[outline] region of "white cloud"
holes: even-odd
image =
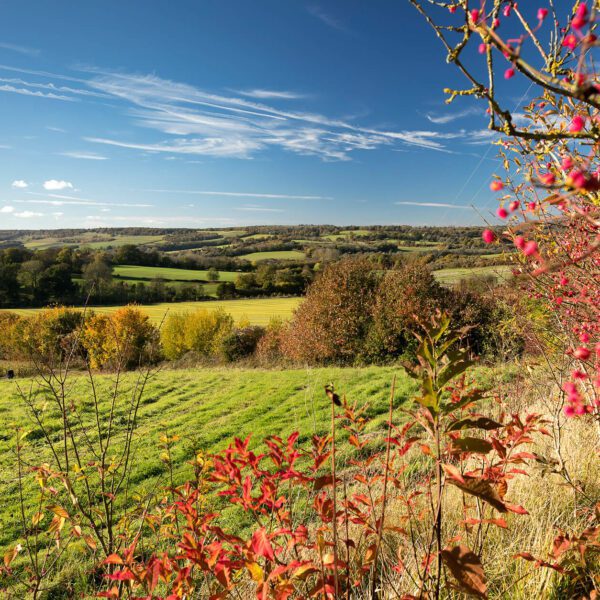
[[[15,217],[24,218],[30,218],[41,217],[45,215],[42,213],[30,211],[24,211],[22,212],[15,212],[14,215]]]
[[[97,161],[108,160],[108,157],[99,154],[88,152],[84,152],[70,151],[68,152],[64,152],[60,153],[60,155],[71,158],[87,160],[95,160]]]
[[[274,212],[278,213],[280,212],[284,212],[283,209],[277,208],[273,208],[265,207],[257,205],[245,205],[240,207],[236,207],[235,210],[241,211],[252,212]]]
[[[270,199],[317,200],[332,200],[333,197],[313,195],[297,195],[266,193],[244,192],[220,191],[194,190],[154,189],[143,189],[142,192],[157,193],[190,194],[193,195],[219,196],[232,197],[261,198]]]
[[[349,160],[351,153],[361,150],[371,150],[386,146],[409,146],[445,152],[444,140],[460,137],[460,133],[442,133],[434,131],[391,131],[359,126],[353,122],[330,118],[319,114],[284,110],[238,95],[217,95],[192,86],[151,76],[131,75],[120,73],[91,71],[95,75],[88,83],[99,92],[111,95],[131,105],[130,113],[138,125],[163,134],[162,139],[141,142],[135,139],[118,139],[103,137],[86,138],[90,142],[153,153],[160,153],[242,158],[247,159],[262,151],[277,148],[298,154],[319,156],[322,160]]]
[[[15,209],[14,208],[13,206],[5,205],[0,208],[0,213],[8,214],[9,213],[13,213]]]
[[[29,192],[30,195],[39,196],[43,196],[44,199],[16,200],[17,203],[34,204],[57,206],[73,205],[78,206],[96,206],[100,207],[105,206],[117,208],[149,208],[153,206],[152,204],[140,203],[123,203],[115,202],[109,203],[90,199],[86,199],[58,194],[42,194]]]
[[[294,92],[260,89],[253,89],[251,90],[240,90],[236,91],[243,96],[263,100],[270,99],[279,100],[277,99],[291,100],[304,98],[306,96]]]
[[[22,180],[14,180],[12,183],[12,187],[18,189],[23,189],[27,188],[29,184],[26,181]]]
[[[448,113],[441,115],[427,114],[426,117],[429,121],[435,124],[446,124],[465,117],[478,114],[481,115],[482,113],[481,109],[476,107],[471,107],[464,110],[452,113]]]
[[[64,216],[64,212],[54,212],[50,213],[56,218],[60,218],[60,217]]]
[[[341,22],[331,15],[323,10],[320,6],[314,5],[307,8],[310,14],[324,23],[328,26],[334,29],[348,33],[349,31]]]
[[[457,205],[448,203],[434,202],[421,202],[403,201],[399,201],[394,203],[397,205],[415,206],[424,207],[444,208],[457,209],[471,209],[471,206],[463,205]]]
[[[11,85],[2,84],[4,85],[0,85],[0,92],[5,92],[14,93],[27,96],[31,96],[41,98],[58,100],[65,101],[73,101],[76,99],[71,97],[60,94],[50,93],[46,93],[39,91],[33,91],[26,88],[18,88]]]
[[[36,56],[40,54],[39,50],[34,48],[13,44],[10,43],[0,42],[0,48],[7,50],[13,51],[18,53],[30,56]]]
[[[0,78],[0,83],[12,86],[22,86],[25,88],[29,88],[46,90],[54,94],[60,94],[55,98],[64,99],[76,100],[63,94],[71,94],[79,96],[101,97],[105,98],[109,96],[98,92],[80,88],[76,88],[65,86],[59,86],[52,83],[29,82],[18,78]]]
[[[55,180],[53,179],[45,181],[43,185],[44,189],[51,191],[69,189],[73,189],[72,183],[62,180]]]

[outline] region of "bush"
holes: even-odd
[[[86,323],[84,335],[84,347],[87,352],[90,365],[94,368],[105,369],[129,369],[156,362],[160,356],[159,347],[159,333],[157,329],[149,320],[148,316],[134,306],[126,306],[109,315],[94,315]]]
[[[282,348],[282,341],[286,331],[287,324],[281,318],[272,318],[267,326],[264,334],[258,342],[255,353],[257,359],[261,364],[270,365],[280,362],[283,357]]]
[[[166,320],[161,332],[161,339],[165,357],[172,360],[179,358],[188,352],[194,352],[201,356],[207,357],[217,355],[220,351],[223,339],[231,334],[234,325],[232,316],[220,309],[213,311],[201,309],[190,313],[170,315]]]
[[[427,321],[438,307],[442,306],[442,300],[448,293],[436,281],[431,272],[424,264],[414,263],[400,266],[393,270],[386,271],[379,283],[372,307],[372,322],[363,352],[369,360],[380,360],[388,357],[414,353],[416,346],[414,336],[409,332],[415,325],[415,317]]]
[[[17,347],[15,337],[16,326],[20,319],[19,315],[9,312],[2,312],[0,315],[0,360],[8,360],[17,358]]]
[[[255,351],[259,342],[265,334],[265,328],[258,326],[248,326],[241,328],[236,328],[228,335],[222,339],[221,354],[226,361],[233,362],[251,356]]]
[[[370,260],[361,257],[342,260],[336,263],[328,265],[319,273],[314,282],[308,289],[306,299],[298,308],[288,329],[282,340],[282,349],[285,356],[294,360],[310,363],[351,363],[357,355],[361,354],[364,340],[371,325],[371,317],[374,295],[378,285],[378,277]]]
[[[81,330],[83,322],[83,313],[77,310],[61,307],[46,309],[30,317],[18,319],[14,323],[12,347],[13,347],[13,358],[24,358],[50,366],[55,365],[64,360],[66,356],[74,352],[78,343],[78,334]]]

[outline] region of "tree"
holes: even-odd
[[[212,267],[208,269],[207,274],[208,281],[212,282],[216,282],[219,281],[220,277],[220,273],[219,272],[216,268]]]
[[[283,353],[292,359],[310,363],[325,362],[351,363],[362,352],[364,340],[371,325],[371,316],[374,294],[378,284],[378,279],[369,260],[365,258],[352,258],[329,264],[316,278],[314,282],[309,288],[305,299],[297,309],[283,341]]]
[[[83,345],[88,354],[89,363],[93,368],[119,370],[124,369],[130,369],[155,363],[160,357],[158,329],[150,322],[148,316],[139,309],[133,306],[126,306],[109,315],[95,315],[86,321],[83,339]]]
[[[87,264],[83,269],[83,277],[87,284],[89,289],[94,288],[97,292],[102,293],[112,280],[112,268],[108,261],[101,253],[97,253],[94,257],[92,261]]]

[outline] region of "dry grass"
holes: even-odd
[[[578,533],[590,526],[595,504],[600,501],[600,438],[597,426],[588,419],[565,419],[560,416],[560,402],[557,391],[540,376],[536,382],[531,378],[512,384],[510,389],[505,390],[509,395],[509,409],[525,413],[539,413],[548,417],[549,436],[539,435],[528,450],[550,461],[552,467],[544,469],[542,465],[526,466],[527,476],[518,475],[509,484],[506,501],[526,508],[528,515],[507,514],[502,516],[487,506],[485,518],[504,516],[508,524],[507,529],[489,525],[479,549],[473,535],[466,535],[464,527],[458,524],[464,517],[463,507],[465,502],[471,506],[478,505],[474,496],[464,496],[457,487],[447,486],[444,498],[445,523],[450,524],[445,531],[445,540],[459,535],[464,543],[475,551],[481,550],[481,557],[487,579],[489,598],[520,600],[542,599],[565,600],[571,598],[583,598],[581,591],[570,588],[566,581],[553,570],[535,567],[535,563],[514,557],[518,552],[528,552],[540,559],[548,559],[553,542],[559,532]],[[391,506],[385,521],[391,525],[397,525],[405,511],[397,502]],[[443,598],[464,598],[463,594],[453,591],[450,586],[445,586]],[[419,450],[415,451],[407,460],[426,468]],[[428,538],[431,524],[422,521],[420,529],[422,537]],[[408,582],[406,577],[398,587],[405,591]],[[600,563],[596,573],[587,573],[587,577],[600,574]],[[567,479],[579,487],[582,492],[577,492]],[[395,561],[395,556],[390,551],[390,559]],[[545,401],[533,400],[542,396]],[[408,555],[408,568],[412,561]],[[563,460],[564,470],[559,467]],[[397,597],[391,592],[389,598]]]

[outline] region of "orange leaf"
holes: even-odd
[[[459,545],[451,549],[446,549],[441,552],[443,560],[462,589],[468,593],[476,596],[480,598],[487,598],[487,586],[485,582],[485,577],[481,563],[478,557],[467,547],[463,545]]]

